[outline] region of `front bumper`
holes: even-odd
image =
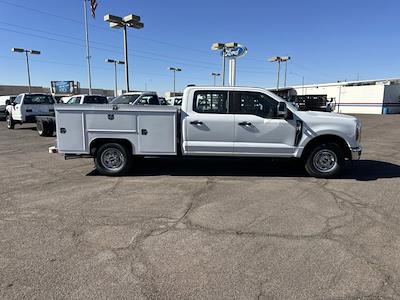
[[[351,149],[350,147],[351,155],[351,159],[354,160],[360,160],[362,153],[362,147],[352,147]]]

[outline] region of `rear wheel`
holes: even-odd
[[[15,127],[15,122],[10,114],[7,114],[6,118],[7,126],[8,129],[14,129]]]
[[[38,120],[37,123],[37,131],[40,137],[41,136],[45,137],[49,137],[53,136],[54,132],[53,125],[51,122],[40,120]]]
[[[40,137],[41,136],[47,136],[47,132],[46,130],[45,123],[46,122],[38,120],[40,121],[37,121],[37,131]]]
[[[328,143],[316,146],[310,153],[306,159],[305,168],[308,174],[314,177],[321,178],[327,178],[339,175],[342,171],[344,167],[345,163],[343,152],[337,144],[333,143]]]
[[[131,155],[125,147],[117,143],[108,143],[101,146],[97,151],[95,157],[95,162],[96,168],[102,175],[111,176],[118,176],[123,174],[128,171],[131,165]]]

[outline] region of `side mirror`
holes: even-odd
[[[10,100],[6,100],[5,103],[5,105],[11,105],[11,101]]]
[[[285,102],[279,102],[277,110],[277,117],[283,118],[286,119],[288,115],[288,111],[287,106]]]
[[[13,106],[16,106],[16,103],[15,102],[11,102],[12,107]]]

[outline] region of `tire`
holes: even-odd
[[[305,168],[309,175],[318,178],[329,178],[334,177],[340,174],[343,170],[345,164],[345,160],[343,152],[341,148],[337,144],[333,143],[327,143],[319,145],[312,149],[308,156],[306,157]]]
[[[53,124],[50,122],[39,120],[37,122],[37,131],[39,135],[40,136],[45,137],[49,137],[53,136],[54,133]]]
[[[10,114],[7,114],[6,116],[7,128],[11,130],[15,128],[15,122]]]
[[[46,133],[46,131],[45,122],[41,121],[37,121],[37,129],[38,135],[44,137],[42,136],[47,136]]]
[[[95,164],[96,168],[100,174],[108,176],[118,176],[123,174],[127,172],[130,168],[132,160],[132,155],[128,152],[127,148],[117,143],[108,143],[99,147],[95,155]]]

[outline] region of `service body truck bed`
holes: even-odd
[[[92,155],[91,150],[91,145],[102,140],[127,140],[136,147],[131,151],[137,155],[177,155],[177,131],[178,109],[174,107],[160,106],[143,106],[121,105],[110,105],[56,105],[56,117],[57,135],[62,138],[57,138],[57,147],[60,153],[67,155]]]

